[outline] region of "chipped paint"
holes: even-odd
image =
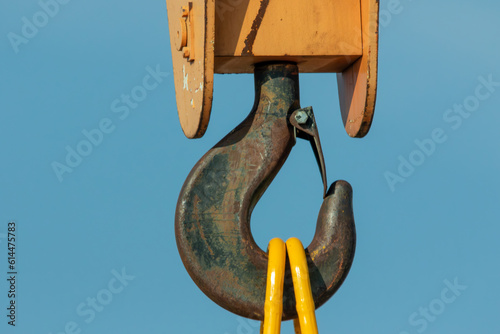
[[[195,91],[196,94],[198,91],[203,91],[203,81],[202,83],[201,81],[199,86]]]
[[[252,54],[253,50],[253,46],[259,29],[266,11],[269,4],[269,0],[261,0],[259,9],[257,14],[253,21],[250,32],[248,34],[244,42],[245,45],[240,55]]]
[[[183,65],[183,89],[188,90],[189,90],[188,83],[188,75],[190,74],[186,73],[185,65]]]

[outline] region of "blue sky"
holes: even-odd
[[[173,231],[175,203],[185,177],[200,157],[245,117],[254,103],[252,75],[216,75],[212,118],[206,136],[196,141],[183,137],[176,111],[166,7],[164,1],[67,1],[36,31],[28,31],[29,38],[14,48],[8,36],[22,35],[23,17],[32,20],[42,8],[37,0],[17,2],[2,0],[0,14],[1,39],[0,88],[0,153],[0,333],[200,333],[215,334],[258,333],[255,322],[242,319],[218,307],[202,294],[186,273],[177,252]],[[402,1],[396,6],[381,0],[381,17],[377,108],[371,132],[363,139],[350,139],[343,129],[338,104],[335,74],[300,75],[301,106],[313,105],[321,136],[329,181],[348,180],[354,188],[354,207],[358,240],[355,260],[348,278],[336,295],[316,312],[320,332],[409,334],[422,333],[499,333],[500,298],[498,257],[500,165],[500,65],[499,22],[500,2],[478,0]],[[321,200],[322,187],[313,155],[307,142],[299,142],[252,215],[252,230],[258,245],[265,249],[270,238],[297,236],[306,244],[311,241]],[[7,324],[8,291],[6,234],[9,221],[17,222],[17,315],[15,328]],[[113,102],[142,83],[149,72],[159,72],[154,87],[138,105],[113,112]],[[53,168],[55,162],[63,163],[67,154],[98,127],[103,134],[92,147],[79,147],[89,153],[59,178]],[[292,333],[291,323],[283,323],[282,333]],[[311,171],[313,180],[295,177]]]

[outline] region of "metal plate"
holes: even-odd
[[[167,6],[175,87],[178,113],[183,133],[189,138],[200,138],[205,132],[209,121],[213,95],[214,55],[215,29],[215,0],[167,0]],[[188,9],[188,15],[183,17],[183,7]],[[183,38],[187,36],[187,44],[183,48]],[[183,19],[186,23],[183,31]]]
[[[379,5],[378,0],[361,0],[361,11],[362,33],[363,53],[362,57],[355,62],[341,73],[337,74],[339,97],[342,117],[346,131],[350,137],[364,137],[368,132],[371,125],[374,113],[376,99],[377,85],[378,47]]]

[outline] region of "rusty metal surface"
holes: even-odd
[[[258,320],[263,320],[267,269],[267,254],[257,246],[250,232],[250,216],[254,207],[285,161],[295,142],[295,131],[289,120],[291,113],[300,108],[297,65],[293,64],[263,64],[256,66],[255,76],[256,99],[253,109],[245,120],[200,159],[188,176],[179,196],[175,220],[177,246],[183,262],[192,279],[205,294],[220,306],[239,315]],[[320,210],[314,239],[306,250],[314,299],[316,308],[328,300],[340,286],[347,275],[353,260],[355,247],[355,230],[352,209],[352,189],[346,181],[338,181],[329,188]],[[283,321],[297,317],[291,276],[287,268],[283,304]]]

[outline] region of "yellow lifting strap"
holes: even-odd
[[[298,321],[294,320],[295,332],[298,334],[302,333],[303,334],[318,334],[315,312],[315,307],[311,288],[307,261],[304,248],[299,239],[295,238],[291,238],[286,241],[286,246],[289,258],[293,282],[298,317]],[[299,329],[297,325],[297,321],[300,325]]]
[[[279,334],[280,330],[283,306],[283,291],[285,270],[286,258],[286,249],[284,241],[279,238],[274,238],[269,242],[268,249],[269,258],[268,261],[267,282],[266,289],[266,297],[264,307],[264,320],[261,325],[261,334]]]
[[[311,289],[307,262],[304,249],[302,243],[296,238],[291,238],[285,243],[280,238],[275,238],[270,241],[268,248],[269,259],[268,266],[264,320],[261,325],[261,334],[279,334],[281,322],[283,303],[282,305],[286,255],[286,251],[288,253],[293,282],[298,319],[294,319],[295,334],[318,334],[315,312],[315,307]]]

